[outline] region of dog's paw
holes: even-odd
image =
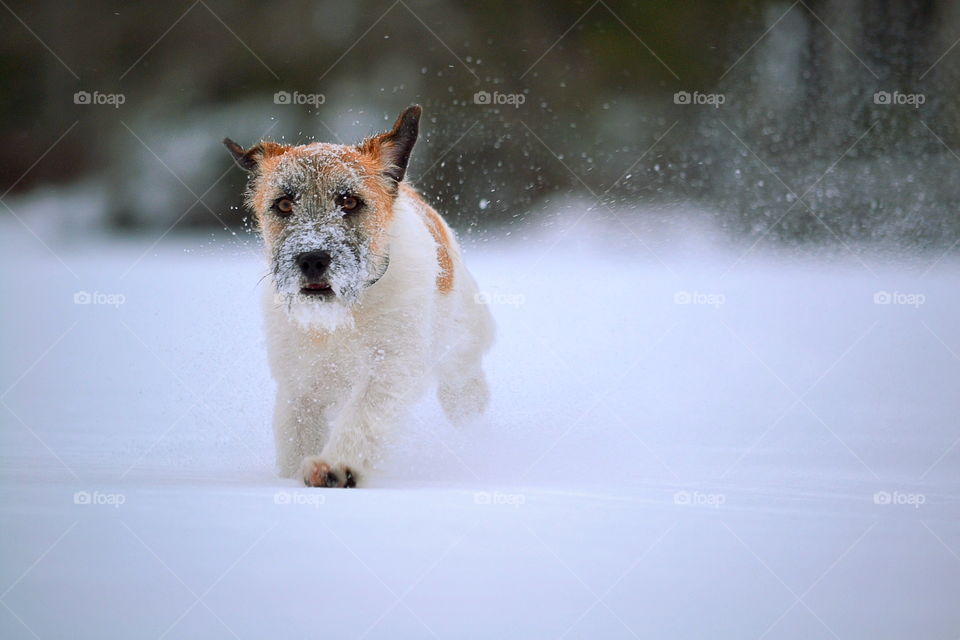
[[[357,474],[349,467],[345,465],[331,465],[321,458],[317,457],[309,457],[304,460],[302,465],[303,481],[307,487],[334,487],[351,488],[357,486]]]

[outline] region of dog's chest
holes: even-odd
[[[298,340],[299,346],[297,359],[304,363],[303,375],[309,379],[304,381],[323,389],[338,392],[350,386],[363,377],[364,372],[368,371],[371,363],[376,357],[374,350],[355,334],[345,336],[317,333],[307,333]]]

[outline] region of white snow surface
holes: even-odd
[[[960,633],[960,306],[957,259],[930,253],[911,260],[776,253],[629,235],[613,221],[610,232],[582,229],[479,242],[465,238],[467,260],[496,316],[499,336],[486,366],[493,388],[493,406],[484,418],[458,429],[446,423],[433,396],[413,407],[380,469],[361,490],[309,489],[273,475],[272,396],[259,315],[257,282],[266,271],[255,240],[170,236],[57,242],[54,256],[21,226],[9,221],[2,230],[3,361],[0,370],[0,638],[748,638],[956,638]],[[892,304],[874,304],[876,292],[889,292]],[[94,302],[75,305],[74,295],[86,291]]]

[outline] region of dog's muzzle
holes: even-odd
[[[331,261],[331,256],[327,251],[317,250],[300,253],[295,259],[296,264],[300,270],[306,283],[301,289],[301,294],[323,296],[333,295],[333,290],[325,278]]]

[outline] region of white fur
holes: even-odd
[[[401,188],[394,205],[394,216],[388,233],[390,265],[380,280],[364,290],[350,310],[353,321],[303,323],[304,310],[292,312],[287,305],[277,304],[274,292],[266,286],[263,298],[270,366],[278,387],[274,420],[278,468],[283,476],[308,475],[317,463],[324,462],[336,471],[348,468],[361,477],[374,466],[388,437],[402,417],[405,409],[434,384],[446,415],[455,422],[483,411],[490,396],[480,360],[493,339],[493,320],[486,306],[478,301],[476,284],[464,265],[458,247],[453,246],[454,279],[452,292],[440,293],[435,282],[439,271],[436,244],[426,225],[420,203]]]

